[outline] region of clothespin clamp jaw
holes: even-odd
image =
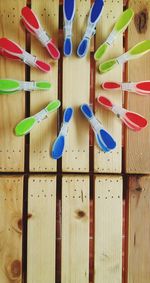
[[[61,128],[59,135],[60,136],[61,135],[66,137],[68,133],[68,127],[69,129],[68,123],[62,123]]]
[[[66,20],[64,25],[65,39],[67,38],[71,38],[72,36],[72,32],[73,22],[71,19],[70,21]]]
[[[85,33],[84,36],[85,39],[86,37],[89,41],[96,33],[96,24],[94,23],[89,22]]]
[[[127,83],[122,83],[122,91],[126,91],[133,92],[135,91],[135,83],[129,82]]]
[[[30,54],[24,50],[23,51],[23,52],[20,56],[20,58],[23,62],[29,66],[37,67],[36,66],[37,57]]]
[[[114,103],[111,109],[114,114],[119,118],[125,117],[124,116],[126,112],[126,109],[123,108],[117,105],[114,105]]]
[[[109,35],[105,42],[103,43],[107,43],[110,47],[112,47],[114,42],[117,37],[118,33],[116,30],[113,30]]]
[[[116,59],[117,63],[120,65],[124,64],[125,63],[129,60],[132,59],[132,56],[127,52],[123,54],[117,58]]]
[[[92,118],[89,118],[89,123],[90,121],[91,126],[95,133],[99,133],[99,132],[102,127],[102,123],[99,121],[97,119],[94,115]]]
[[[31,82],[25,81],[21,81],[19,82],[20,84],[19,89],[21,90],[28,91],[32,91],[33,89],[33,91],[37,89],[36,82],[34,81],[29,81]]]
[[[36,32],[35,35],[37,38],[41,43],[44,47],[47,47],[47,45],[51,40],[51,39],[47,33],[44,29],[40,27]]]
[[[47,118],[48,118],[48,112],[46,108],[42,109],[41,111],[34,115],[34,117],[39,124],[42,120],[43,120]]]

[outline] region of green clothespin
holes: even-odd
[[[10,79],[0,79],[0,94],[12,94],[18,91],[22,91],[21,90],[25,91],[42,90],[47,90],[51,88],[51,84],[49,82],[45,81],[38,81],[40,82],[30,81],[32,82],[21,81]]]
[[[118,65],[123,64],[128,61],[134,59],[136,59],[142,56],[148,52],[150,51],[150,40],[144,40],[136,45],[127,52],[116,58],[108,60],[103,63],[99,65],[99,71],[102,73],[104,73],[108,71],[113,69],[113,68]]]
[[[116,23],[112,31],[104,43],[99,47],[95,53],[94,58],[96,60],[97,60],[101,59],[104,54],[106,53],[107,49],[113,45],[113,43],[119,34],[123,33],[130,23],[134,15],[134,13],[132,9],[130,8],[126,10],[125,10],[120,17]]]
[[[17,125],[15,129],[15,132],[16,136],[22,136],[28,134],[37,123],[39,123],[47,117],[49,113],[50,113],[56,110],[60,107],[61,103],[59,100],[55,100],[50,103],[43,109],[39,112],[33,116],[27,118],[23,120],[19,123]]]

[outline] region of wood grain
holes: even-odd
[[[149,239],[150,235],[150,221],[149,217],[150,211],[150,207],[149,203],[150,197],[150,176],[146,176],[140,177],[131,176],[128,180],[129,196],[129,209],[128,246],[128,283],[145,283],[149,282],[150,276],[150,264],[149,266],[150,259],[150,255],[149,251],[150,247],[150,243]]]
[[[55,283],[55,252],[56,230],[56,177],[52,176],[37,176],[35,177],[30,177],[29,180],[28,205],[28,213],[29,217],[28,222],[28,244],[27,251],[28,255],[27,262],[28,265],[27,270],[27,283],[32,283],[36,282],[39,283],[43,282],[48,283],[48,282]]]
[[[150,146],[150,126],[143,130],[138,134],[129,130],[126,130],[125,158],[125,165],[127,173],[141,173],[145,174],[150,173],[150,156],[149,152]],[[135,18],[129,27],[128,36],[128,49],[132,47],[139,42],[150,38],[150,2],[146,0],[137,1],[129,0],[129,7],[132,7],[135,13]],[[144,80],[149,80],[150,76],[150,70],[149,66],[150,58],[150,54],[148,54],[143,57],[136,60],[130,61],[128,64],[128,81],[138,82]],[[130,110],[138,113],[142,115],[147,118],[148,122],[150,122],[150,97],[144,97],[129,93],[126,99],[126,107]]]
[[[76,282],[89,283],[89,176],[76,176],[64,176],[62,183],[62,252],[61,256],[62,260],[61,267],[62,265],[62,283],[78,283]]]
[[[109,153],[105,153],[100,150],[97,146],[96,141],[94,148],[94,168],[95,172],[110,173],[121,173],[122,149],[122,138],[121,123],[119,119],[111,112],[106,110],[102,107],[96,103],[95,108],[96,117],[101,121],[106,129],[112,134],[115,139],[117,143],[116,149]],[[103,91],[100,86],[102,82],[109,81],[122,81],[122,68],[123,67],[119,66],[108,72],[104,74],[100,74],[98,70],[99,64],[104,61],[118,56],[122,54],[123,50],[123,46],[122,35],[119,35],[114,44],[112,48],[111,47],[100,61],[96,63],[96,69],[97,67],[96,76],[95,94],[97,98],[100,94],[109,98],[115,103],[122,106],[122,96],[120,91],[115,93],[111,92]],[[105,41],[112,29],[116,21],[121,14],[123,9],[123,0],[116,1],[112,1],[106,0],[105,3],[103,13],[100,22],[98,23],[96,35],[96,49]]]
[[[50,157],[50,153],[52,145],[57,133],[57,111],[51,114],[50,114],[48,118],[43,121],[36,127],[32,131],[30,135],[30,171],[46,172],[51,171],[56,171],[56,161]],[[51,100],[57,99],[58,95],[58,61],[52,60],[49,54],[45,48],[41,44],[37,39],[32,36],[31,39],[31,53],[35,55],[40,59],[52,65],[52,70],[47,74],[33,68],[30,70],[30,74],[31,80],[45,80],[49,81],[52,85],[51,89],[47,91],[39,91],[36,93],[32,93],[30,98],[31,108],[31,114],[34,114],[39,111],[47,105]],[[32,8],[38,17],[42,26],[46,30],[49,35],[55,39],[57,45],[58,36],[59,0],[52,1],[54,0],[45,1],[47,0],[40,1],[32,0]]]
[[[122,283],[122,176],[96,176],[95,183],[95,274],[94,283],[104,282],[109,283],[113,282],[118,283]]]
[[[63,171],[76,172],[89,172],[89,127],[88,123],[83,116],[80,110],[80,105],[84,103],[89,103],[90,87],[90,58],[88,52],[87,56],[81,59],[76,55],[77,47],[80,42],[87,25],[87,15],[89,11],[90,7],[90,1],[82,0],[76,0],[76,11],[75,18],[73,26],[73,53],[71,57],[67,58],[63,57],[63,109],[71,105],[74,109],[74,116],[71,124],[69,130],[68,137],[68,141],[66,150],[62,159],[62,167]]]
[[[0,106],[1,104],[0,118],[0,171],[5,172],[18,172],[24,170],[24,137],[16,137],[14,133],[14,129],[16,125],[20,120],[24,119],[25,113],[25,99],[24,92],[20,92],[12,95],[0,95]],[[25,6],[26,2],[25,0],[20,1],[18,0],[7,0],[5,1],[0,1],[0,37],[6,37],[14,41],[24,48],[25,46],[25,34],[22,30],[20,23],[20,12],[23,6]],[[25,80],[25,65],[21,62],[9,60],[1,56],[0,61],[0,78],[7,78],[19,80]]]
[[[20,282],[22,277],[22,218],[23,196],[23,177],[8,176],[2,177],[1,175],[0,180],[0,212],[1,216],[0,227],[0,263],[1,261],[0,268],[0,282],[5,283],[16,282]]]

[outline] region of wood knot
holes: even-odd
[[[136,29],[138,33],[145,33],[147,29],[149,16],[148,15],[148,11],[147,9],[143,9],[143,10],[136,14],[134,18],[134,21]]]
[[[7,262],[5,267],[6,269],[7,278],[10,278],[8,279],[12,281],[10,282],[16,282],[20,281],[21,276],[22,272],[22,266],[21,261],[17,259],[13,260],[10,257]]]
[[[22,219],[19,219],[18,222],[18,227],[22,232]]]
[[[32,218],[32,214],[30,212],[27,216],[27,220],[28,219]]]
[[[14,260],[11,265],[11,273],[13,277],[13,278],[17,278],[21,276],[21,262],[18,260]]]
[[[19,213],[12,216],[12,225],[13,231],[14,229],[17,233],[21,234],[22,232],[22,216],[21,218]]]
[[[18,216],[17,215],[14,219],[13,223],[12,224],[14,230],[19,233],[22,233],[23,226],[23,222],[22,217],[21,219],[20,217],[18,221]],[[32,216],[32,214],[28,214],[27,217],[27,219],[30,219]]]
[[[81,210],[77,210],[76,213],[76,217],[79,219],[84,218],[86,214],[85,212]]]
[[[137,186],[136,191],[141,192],[144,190],[140,187],[138,187]]]

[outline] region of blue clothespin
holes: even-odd
[[[64,0],[63,12],[64,14],[64,30],[65,34],[64,45],[63,50],[64,48],[64,55],[66,56],[70,56],[72,53],[72,29],[73,21],[75,13],[75,0]]]
[[[98,145],[104,152],[108,152],[112,150],[116,147],[116,143],[112,136],[104,129],[102,123],[97,120],[91,108],[88,104],[85,104],[81,105],[81,110],[84,115],[88,120],[90,123],[95,135],[96,140]]]
[[[88,23],[87,28],[82,40],[81,41],[78,47],[77,51],[77,55],[80,57],[84,57],[86,54],[88,50],[90,42],[90,40],[94,35],[96,32],[96,26],[101,16],[104,4],[103,0],[95,0],[95,1],[91,8],[88,20]]]
[[[60,132],[53,145],[52,150],[52,154],[51,154],[53,159],[58,159],[62,157],[65,147],[67,132],[68,134],[68,129],[69,123],[72,118],[73,114],[73,108],[69,107],[65,109],[64,113],[63,122]]]

